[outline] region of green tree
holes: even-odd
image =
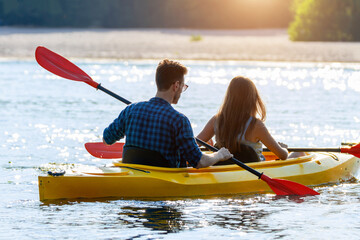
[[[359,32],[360,30],[358,26],[359,22],[360,8],[360,0],[294,0],[292,9],[295,13],[294,21],[290,25],[288,31],[291,40],[296,41],[355,41],[359,40]]]

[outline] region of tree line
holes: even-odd
[[[88,28],[177,28],[210,29],[243,29],[266,28],[288,28],[290,40],[299,41],[360,41],[360,0],[0,0],[0,26],[61,27]]]
[[[264,28],[283,28],[287,26],[291,18],[291,14],[289,10],[290,0],[0,0],[0,25],[47,27],[77,27],[130,28],[194,28],[219,29]]]

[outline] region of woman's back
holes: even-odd
[[[232,79],[228,87],[223,103],[218,112],[207,124],[203,130],[197,137],[203,140],[207,141],[215,135],[216,142],[219,146],[228,148],[233,154],[240,151],[240,144],[242,143],[253,148],[262,160],[266,159],[262,156],[262,143],[268,147],[272,151],[281,159],[286,159],[288,155],[287,150],[278,144],[270,134],[264,123],[266,116],[266,109],[263,103],[254,83],[250,79],[239,76]]]
[[[239,143],[251,147],[256,153],[259,157],[260,161],[265,161],[265,158],[262,153],[263,149],[263,147],[262,143],[258,140],[256,140],[256,136],[252,133],[254,133],[254,131],[250,131],[253,129],[249,129],[250,125],[251,122],[255,119],[255,123],[251,126],[257,126],[255,125],[257,120],[254,118],[253,117],[250,117],[246,123],[245,126],[244,131],[241,133],[239,133]],[[247,139],[251,139],[252,140],[247,140]]]

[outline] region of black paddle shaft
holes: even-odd
[[[131,102],[124,98],[120,96],[105,88],[101,86],[101,85],[100,83],[97,87],[97,89],[102,91],[124,103],[128,105],[132,103]]]
[[[286,149],[290,152],[341,152],[341,148],[288,148]],[[266,148],[262,151],[269,152],[270,150]]]

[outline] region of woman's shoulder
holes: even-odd
[[[256,132],[256,130],[259,131],[266,129],[266,127],[264,121],[261,121],[263,120],[257,118],[253,118],[253,128]]]
[[[257,118],[253,118],[250,127],[251,125],[250,130],[246,135],[246,139],[251,140],[249,141],[256,142],[261,141],[262,137],[262,136],[266,135],[267,129],[263,121]]]
[[[217,119],[217,115],[212,116],[209,120],[208,119],[207,125],[211,125],[215,127],[215,126]]]
[[[217,115],[214,115],[210,118],[209,122],[214,122],[215,123],[217,119]]]

